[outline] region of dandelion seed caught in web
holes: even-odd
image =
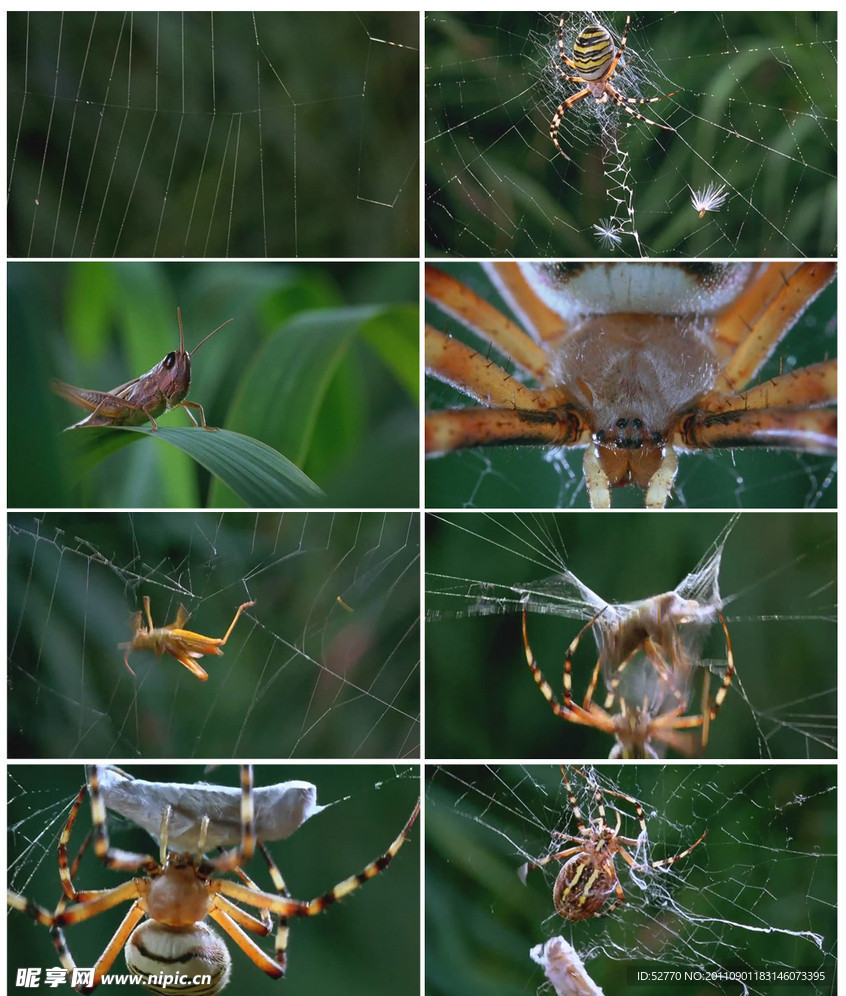
[[[622,241],[622,233],[614,219],[606,218],[593,226],[595,237],[603,248],[612,249],[620,245]]]
[[[691,188],[691,202],[694,209],[698,211],[699,219],[703,218],[706,212],[715,212],[720,210],[728,198],[724,185],[708,184],[704,189],[698,190]]]

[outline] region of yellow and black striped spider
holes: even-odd
[[[559,126],[565,113],[581,100],[592,95],[598,103],[613,102],[633,117],[651,125],[670,131],[676,130],[646,117],[630,106],[653,103],[675,95],[679,90],[661,96],[649,98],[638,98],[626,97],[614,88],[610,82],[625,51],[631,18],[628,13],[619,48],[616,47],[609,31],[597,24],[590,25],[581,31],[574,45],[572,61],[564,52],[564,15],[560,18],[558,33],[558,53],[565,67],[575,70],[576,75],[569,75],[560,68],[561,78],[576,83],[585,84],[585,88],[562,102],[558,107],[550,123],[550,137],[559,153],[569,159],[559,144],[558,137]]]
[[[252,766],[241,766],[240,843],[212,858],[203,854],[211,817],[204,814],[199,820],[197,851],[180,853],[168,850],[168,828],[173,816],[170,804],[162,811],[159,861],[149,855],[113,849],[110,844],[98,767],[89,768],[87,784],[79,790],[59,840],[58,853],[59,874],[64,895],[53,913],[19,894],[10,892],[7,903],[50,929],[60,962],[79,992],[91,992],[110,970],[122,947],[129,971],[149,990],[168,996],[189,991],[200,996],[213,996],[228,984],[232,962],[225,941],[205,923],[207,917],[217,923],[250,960],[273,979],[285,975],[289,918],[315,916],[387,868],[407,838],[419,812],[419,800],[405,826],[384,854],[321,896],[306,903],[292,898],[272,857],[257,836],[254,807]],[[132,905],[91,971],[79,972],[65,941],[63,928],[87,920],[129,901]],[[113,888],[88,891],[77,889],[72,880],[91,839],[97,856],[107,869],[144,873]],[[85,791],[90,795],[92,827],[72,865],[68,860],[68,843]],[[266,861],[276,893],[263,892],[241,868],[258,849]],[[246,931],[265,937],[273,931],[271,913],[278,917],[274,955],[267,955]],[[238,875],[240,882],[218,876],[227,873]],[[246,911],[244,906],[259,910],[257,917]]]
[[[688,690],[693,680],[695,662],[687,658],[683,634],[685,627],[697,625],[700,607],[697,601],[681,599],[674,591],[639,602],[627,617],[615,624],[602,626],[602,613],[590,620],[574,638],[566,653],[563,682],[565,699],[560,703],[536,663],[528,638],[526,610],[523,614],[523,639],[527,662],[536,683],[555,714],[567,721],[601,730],[615,738],[610,758],[641,759],[659,757],[653,743],[690,756],[697,751],[690,731],[701,727],[701,749],[707,746],[710,724],[716,717],[731,684],[734,673],[734,663],[728,629],[721,613],[715,613],[722,626],[726,642],[727,664],[721,683],[712,701],[710,693],[710,671],[703,667],[702,712],[686,716]],[[596,624],[601,628],[603,652],[598,658],[582,706],[572,700],[572,659],[585,632]],[[625,693],[620,688],[621,678],[637,655],[643,653],[642,672],[631,686],[638,690],[637,695]],[[593,695],[604,663],[608,691],[603,707],[593,701]],[[704,617],[710,619],[710,612],[705,606]]]
[[[695,843],[674,856],[642,865],[637,864],[624,845],[639,847],[643,841],[620,836],[621,814],[618,809],[616,823],[613,828],[607,823],[603,795],[613,795],[634,805],[641,830],[641,837],[645,837],[647,830],[643,809],[637,799],[618,791],[596,787],[595,794],[598,816],[586,825],[567,775],[562,766],[561,770],[571,807],[579,829],[579,836],[555,832],[554,837],[576,845],[527,863],[519,870],[522,878],[533,868],[541,867],[553,861],[565,861],[558,874],[553,889],[553,899],[556,910],[561,917],[573,921],[610,915],[626,900],[617,875],[614,859],[618,852],[630,868],[643,870],[667,867],[689,855],[705,838],[707,829]],[[610,906],[604,907],[613,892],[617,896]],[[576,768],[579,774],[587,780],[585,773]]]

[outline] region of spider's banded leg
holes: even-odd
[[[570,160],[570,158],[561,147],[558,140],[558,136],[560,125],[566,111],[570,109],[574,104],[590,95],[590,90],[586,88],[563,102],[559,105],[550,123],[549,135],[556,149],[565,159]]]
[[[385,853],[365,867],[361,872],[342,881],[326,894],[308,902],[293,900],[263,892],[256,893],[242,885],[225,879],[215,879],[209,883],[209,891],[213,894],[221,894],[250,906],[266,909],[281,916],[292,917],[305,917],[317,915],[386,869],[404,843],[419,813],[420,803],[419,799],[403,829]]]
[[[749,409],[814,407],[833,403],[837,402],[837,359],[831,359],[783,374],[738,394],[727,394],[720,396],[709,396],[706,400],[708,412],[715,413],[724,411]]]
[[[428,373],[487,406],[498,405],[506,408],[539,409],[542,397],[539,392],[525,386],[491,360],[461,341],[445,334],[426,324],[425,335],[425,360]]]
[[[704,840],[707,835],[707,830],[702,833],[697,841],[680,853],[674,856],[650,863],[648,867],[654,868],[665,867],[670,865],[678,861],[687,856]]]
[[[251,764],[242,764],[240,770],[241,801],[240,807],[241,839],[237,847],[210,860],[209,864],[218,872],[230,871],[246,863],[252,856],[255,850],[256,840],[253,788],[253,770]]]
[[[145,915],[140,903],[136,902],[129,910],[95,964],[92,979],[90,986],[81,985],[77,987],[77,991],[83,993],[90,992],[99,985],[104,975],[108,973],[118,955],[124,948],[132,932]]]
[[[655,127],[670,131],[676,131],[673,127],[650,119],[637,111],[633,105],[640,105],[654,103],[677,94],[679,90],[663,95],[651,98],[633,98],[625,97],[613,88],[610,84],[606,84],[605,90],[607,98],[633,117]]]
[[[285,972],[287,966],[287,948],[289,932],[288,918],[280,914],[278,918],[278,924],[275,942],[274,958]],[[267,864],[275,890],[282,898],[291,899],[290,893],[278,867],[264,844],[259,841],[259,849]]]
[[[235,921],[231,914],[231,909],[235,907],[219,895],[215,895],[212,900],[212,907],[207,915],[217,923],[254,964],[269,976],[273,978],[281,978],[284,974],[284,969],[265,953],[261,948]]]
[[[731,411],[714,414],[703,412],[688,416],[676,434],[684,446],[695,449],[754,447],[784,449],[824,455],[836,454],[837,448],[837,411],[826,409],[799,410],[790,408],[774,408]]]
[[[483,262],[482,266],[489,278],[511,310],[519,319],[523,328],[533,334],[533,341],[537,339],[543,342],[559,339],[569,332],[570,324],[559,314],[546,305],[535,290],[529,283],[519,264],[515,262],[505,261],[501,262]],[[545,378],[542,370],[536,373],[537,379],[542,382]]]
[[[109,869],[133,872],[143,870],[149,874],[158,871],[158,865],[152,856],[110,848],[105,804],[100,791],[99,766],[93,765],[87,769],[87,787],[90,800],[94,851],[100,861]],[[85,898],[91,895],[99,895],[113,890],[98,890],[97,892],[89,893],[76,891],[76,897]]]
[[[587,711],[572,701],[566,665],[564,681],[566,698],[564,706],[558,701],[553,690],[542,674],[534,658],[528,639],[526,613],[524,609],[523,618],[523,633],[524,645],[527,662],[536,683],[555,715],[573,722],[591,726],[613,733],[613,723],[604,711],[595,706],[596,714]]]
[[[545,350],[531,339],[522,329],[482,298],[453,277],[434,267],[426,266],[426,296],[448,314],[454,317],[505,354],[527,373],[541,382],[548,362]]]
[[[543,867],[553,861],[563,860],[576,854],[583,850],[582,842],[578,846],[572,847],[558,853],[545,856],[525,863],[519,867],[517,873],[522,882],[526,882],[528,872],[534,869]]]
[[[490,445],[543,445],[576,446],[583,440],[581,420],[573,413],[568,411],[552,412],[498,408],[490,409],[476,409],[470,408],[435,412],[427,416],[425,423],[425,448],[428,455],[449,452],[459,449]]]
[[[762,312],[753,318],[754,323],[742,338],[715,383],[715,390],[725,393],[743,388],[756,374],[787,330],[793,326],[806,308],[833,278],[836,272],[836,263],[813,262],[802,264],[784,278],[776,295],[768,301]],[[717,335],[736,336],[729,323],[718,322]],[[732,321],[743,322],[743,317],[737,314]]]
[[[58,859],[60,880],[65,897],[73,901],[77,901],[77,893],[73,886],[72,879],[79,862],[92,837],[92,833],[87,834],[81,849],[73,864],[73,868],[69,867],[67,847],[80,805],[87,791],[87,785],[83,785],[79,790],[59,839],[58,850]]]

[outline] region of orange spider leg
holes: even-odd
[[[837,416],[835,411],[824,409],[798,410],[791,408],[730,411],[714,414],[702,412],[690,416],[684,420],[674,439],[678,439],[684,447],[696,449],[751,447],[784,448],[825,455],[837,452]]]
[[[212,906],[208,913],[209,917],[217,923],[243,952],[250,958],[253,963],[269,976],[273,978],[281,978],[284,974],[284,968],[263,951],[261,947],[235,922],[234,911],[239,908],[221,896],[217,894],[212,901]]]
[[[426,324],[425,335],[425,359],[428,372],[485,405],[524,409],[540,409],[542,395],[537,391],[525,386],[492,361],[460,340],[451,337]]]
[[[747,385],[768,358],[783,335],[795,323],[806,308],[833,278],[836,272],[836,263],[802,263],[788,274],[780,270],[783,279],[777,293],[767,303],[754,322],[754,331],[748,331],[751,323],[747,323],[747,333],[739,339],[739,344],[716,380],[715,390],[724,394]],[[737,330],[732,328],[733,323],[744,322],[742,315],[733,315],[727,323],[719,322],[719,335],[737,336]]]
[[[537,338],[545,342],[557,339],[569,331],[569,327],[562,317],[546,305],[529,285],[518,262],[487,262],[482,264],[489,277],[513,312],[520,318],[525,328],[534,333]],[[539,381],[543,381],[547,371],[540,371],[536,376]]]
[[[837,360],[833,359],[807,366],[799,370],[788,372],[738,394],[729,394],[707,398],[707,408],[712,413],[742,409],[806,407],[837,402]]]
[[[584,428],[580,418],[573,412],[540,411],[507,409],[482,409],[469,408],[436,412],[427,416],[425,424],[425,449],[430,455],[468,447],[491,445],[545,445],[572,446],[584,440]]]
[[[451,276],[431,266],[426,266],[426,296],[437,303],[439,307],[460,321],[503,352],[524,370],[541,382],[548,365],[548,358],[545,350],[531,339],[522,329],[482,298]]]

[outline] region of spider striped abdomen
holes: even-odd
[[[607,30],[598,25],[590,25],[580,33],[574,45],[573,52],[573,61],[583,79],[587,81],[599,80],[606,74],[615,54],[616,49],[611,36]]]
[[[562,918],[575,921],[597,916],[610,895],[616,890],[617,878],[613,863],[613,853],[608,852],[586,851],[575,855],[562,866],[554,883],[553,900],[556,910]]]

